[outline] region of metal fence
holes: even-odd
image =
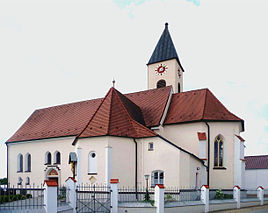
[[[123,187],[118,189],[119,197],[119,202],[152,202],[154,199],[154,188],[148,188],[148,194],[146,191],[146,187],[138,187],[137,189],[133,187]],[[198,189],[181,189],[177,187],[168,187],[170,188],[165,188],[165,197],[164,195],[165,202],[173,202],[192,201],[199,201],[201,198],[201,191]]]
[[[64,206],[69,204],[69,200],[66,200],[66,197],[70,197],[69,196],[70,189],[69,189],[64,186],[59,186],[57,190],[57,205],[60,206]]]
[[[198,189],[183,189],[172,187],[170,188],[165,188],[165,202],[177,202],[194,201],[200,201],[201,199],[201,191]]]
[[[264,197],[267,198],[268,198],[268,190],[266,190],[268,189],[264,190]]]
[[[147,194],[146,189],[146,187],[138,187],[137,189],[134,187],[122,187],[118,189],[118,201],[121,202],[135,202],[150,201],[154,200],[154,188],[148,188],[148,195],[145,194]]]
[[[17,187],[8,185],[7,188],[1,189],[0,190],[0,211],[5,210],[3,209],[9,210],[14,209],[12,210],[27,209],[36,209],[44,207],[44,190],[42,185],[41,183],[38,187],[34,184],[32,185],[27,185],[23,186],[21,185],[15,186]]]
[[[246,190],[241,190],[240,196],[241,198],[241,200],[246,199],[258,199],[257,196],[257,190],[255,189],[244,189]]]

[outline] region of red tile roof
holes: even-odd
[[[227,110],[221,102],[207,89],[199,89],[201,90],[196,90],[180,93],[173,94],[170,106],[167,115],[166,119],[164,124],[168,124],[181,123],[195,121],[241,121],[243,126],[243,120],[233,114]]]
[[[268,169],[268,155],[261,155],[257,156],[245,156],[245,161],[246,161],[245,163],[246,169]]]
[[[204,132],[198,132],[198,136],[199,140],[206,140],[206,133]]]
[[[240,136],[235,134],[235,135],[241,142],[245,142],[245,140]]]
[[[84,130],[79,134],[78,138],[109,135],[112,136],[119,136],[136,138],[151,137],[158,135],[151,130],[144,126],[145,123],[143,117],[141,109],[135,104],[115,89],[111,88],[105,97],[97,110]]]
[[[136,134],[145,136],[153,134],[148,132],[148,128],[159,125],[169,98],[171,90],[171,86],[162,88],[149,90],[123,95],[114,89],[109,91],[112,93],[104,98],[51,107],[43,109],[36,110],[11,138],[6,142],[11,142],[40,139],[67,136],[76,136],[80,134],[80,137],[86,137],[107,134],[126,136],[132,137]],[[241,121],[243,126],[243,120],[228,111],[208,89],[203,89],[186,92],[173,94],[169,109],[164,124],[170,124],[194,121]],[[128,126],[126,129],[120,128]],[[91,131],[94,127],[95,132]]]
[[[7,142],[22,141],[67,136],[76,136],[82,132],[102,102],[103,98],[97,99],[67,104],[36,110]],[[125,96],[139,107],[142,112],[144,121],[146,127],[158,126],[162,117],[170,93],[171,87],[163,87],[165,88],[153,89],[134,93],[126,94]],[[134,112],[130,112],[132,115]]]

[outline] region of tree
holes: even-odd
[[[8,178],[3,178],[1,179],[0,180],[0,185],[7,185],[8,184],[7,179]]]

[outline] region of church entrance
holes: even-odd
[[[59,172],[61,172],[55,167],[48,167],[45,172],[45,179],[48,180],[52,180],[56,182],[57,182],[58,186],[60,185],[60,176]]]

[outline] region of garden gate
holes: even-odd
[[[77,187],[76,191],[77,197],[76,207],[77,213],[109,213],[111,208],[111,198],[110,200],[111,194],[111,190],[109,186],[88,185],[81,185]]]

